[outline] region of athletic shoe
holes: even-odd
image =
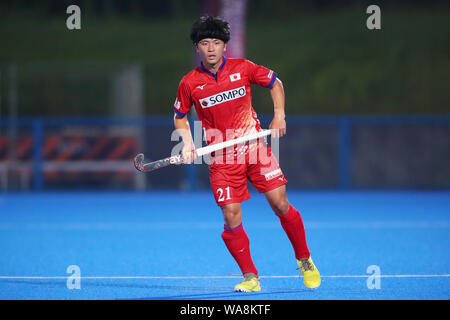
[[[301,269],[304,279],[304,283],[306,287],[313,289],[319,287],[321,283],[320,273],[314,264],[311,258],[311,257],[308,258],[298,259],[297,262],[298,267]]]
[[[235,286],[234,289],[235,292],[247,292],[260,291],[260,281],[257,275],[256,275],[252,273],[246,273],[245,272],[243,281]]]

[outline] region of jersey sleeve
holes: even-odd
[[[173,106],[173,109],[176,114],[182,117],[184,117],[189,111],[192,105],[192,101],[189,87],[188,86],[184,79],[182,79],[178,87],[177,92],[177,96]]]
[[[254,63],[248,60],[245,60],[246,64],[247,73],[250,81],[250,83],[254,83],[259,85],[270,89],[273,85],[277,78],[277,73],[263,66]]]

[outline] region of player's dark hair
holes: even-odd
[[[227,43],[230,39],[230,27],[228,22],[219,17],[215,17],[207,15],[204,15],[194,22],[192,26],[190,37],[195,46],[203,39],[208,38],[219,39]]]

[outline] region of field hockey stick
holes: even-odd
[[[195,150],[197,157],[201,157],[202,156],[235,145],[267,136],[271,134],[271,130],[264,130],[259,132],[241,137],[231,140],[223,142],[200,148]],[[145,163],[144,160],[144,154],[140,152],[134,159],[134,164],[136,169],[142,172],[148,172],[165,167],[171,165],[177,164],[181,164],[185,162],[181,154],[174,155],[163,159],[151,162]]]

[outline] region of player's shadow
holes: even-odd
[[[226,291],[209,293],[190,294],[184,295],[163,296],[153,297],[146,297],[134,299],[135,300],[212,300],[243,297],[248,298],[254,298],[258,300],[263,299],[270,299],[270,295],[279,294],[289,294],[305,292],[310,292],[313,290],[307,289],[263,289],[259,292],[245,293],[239,293],[231,291],[228,287]]]
[[[241,296],[248,298],[255,297],[255,299],[262,299],[266,298],[270,299],[270,295],[277,294],[289,294],[305,292],[312,292],[308,289],[263,289],[259,292],[245,293],[238,293],[231,291],[230,287],[204,286],[190,286],[168,285],[141,284],[133,283],[120,283],[124,280],[114,281],[98,281],[96,278],[82,281],[82,287],[103,287],[126,288],[134,288],[156,290],[190,291],[190,293],[164,296],[153,296],[136,298],[124,299],[122,300],[196,300],[209,299],[213,300],[217,299],[234,298]],[[8,283],[45,286],[50,287],[58,287],[62,288],[67,287],[66,281],[62,279],[54,280],[38,280],[16,279],[3,279],[2,283]],[[199,291],[199,293],[192,293],[192,291]]]

